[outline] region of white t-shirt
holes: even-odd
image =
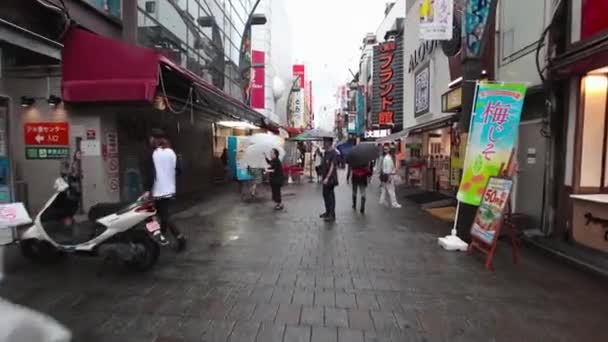
[[[393,160],[390,154],[387,154],[387,155],[383,157],[382,165],[382,169],[381,169],[384,174],[386,174],[390,175],[395,173],[395,168]]]
[[[155,170],[155,179],[152,191],[152,197],[162,197],[175,195],[176,191],[176,168],[177,158],[175,152],[170,148],[157,148],[153,153],[153,159]]]

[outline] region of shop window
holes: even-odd
[[[579,186],[582,188],[593,189],[598,189],[602,192],[608,190],[608,153],[607,149],[608,143],[608,124],[606,117],[608,90],[608,77],[604,74],[592,74],[583,78],[581,87],[582,89],[582,116],[583,120],[581,129],[581,154]]]
[[[121,18],[121,0],[85,0],[85,2],[96,8],[102,12],[112,17]]]
[[[443,153],[442,152],[442,144],[440,143],[431,143],[430,146],[431,152],[430,150],[431,155],[435,155]]]
[[[146,13],[152,14],[156,12],[156,2],[154,1],[146,1],[145,5],[145,9]]]

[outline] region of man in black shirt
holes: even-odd
[[[320,216],[327,222],[331,222],[335,221],[335,195],[334,188],[338,185],[337,166],[337,153],[333,146],[333,139],[329,138],[325,138],[324,143],[325,155],[324,153],[321,169],[322,167],[323,180],[323,196],[325,204],[325,213]]]

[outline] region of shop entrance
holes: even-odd
[[[543,199],[544,180],[544,176],[546,157],[546,139],[541,134],[542,124],[542,120],[533,120],[535,121],[522,122],[519,129],[519,140],[517,158],[519,165],[519,172],[517,177],[516,204],[516,212],[527,215],[531,221],[532,228],[541,228]]]

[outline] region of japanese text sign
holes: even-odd
[[[452,40],[453,22],[453,15],[454,5],[453,0],[423,0],[420,6],[420,38],[424,40]]]
[[[404,56],[403,39],[398,38],[387,41],[374,46],[373,61],[373,75],[371,89],[371,107],[372,111],[371,124],[376,127],[383,128],[390,128],[394,131],[399,131],[403,125],[403,105],[405,92],[404,89]]]
[[[67,122],[31,122],[24,124],[24,129],[25,145],[51,146],[69,146],[69,126]]]
[[[381,101],[381,110],[378,115],[380,126],[393,125],[394,123],[394,113],[393,109],[395,84],[393,78],[395,73],[393,67],[393,62],[395,58],[396,43],[394,41],[383,43],[380,47],[380,82],[379,86]]]
[[[252,80],[251,97],[251,106],[257,109],[261,109],[265,108],[265,85],[266,87],[265,78],[265,55],[264,51],[252,50],[252,56],[253,70],[252,74],[253,76]]]
[[[490,178],[499,175],[501,167],[508,162],[517,137],[522,109],[526,92],[526,84],[482,83],[478,87],[472,115],[468,142],[464,165],[463,174],[458,194],[458,200],[471,205],[479,205],[481,201],[487,183]]]
[[[513,184],[513,180],[494,177],[491,177],[486,188],[471,229],[471,235],[488,245],[494,244],[500,232],[500,228],[502,221],[504,210],[509,199]]]

